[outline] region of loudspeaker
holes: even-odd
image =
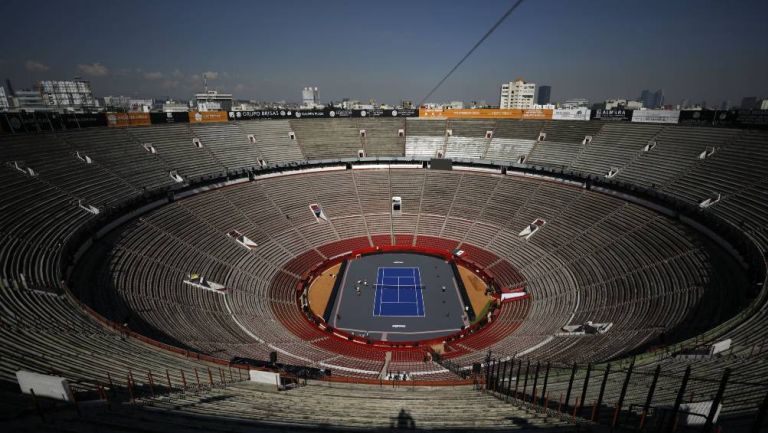
[[[480,373],[481,371],[481,364],[479,363],[473,363],[472,368],[473,373]]]
[[[277,363],[277,353],[276,351],[272,351],[271,353],[270,351],[270,363],[273,364]]]

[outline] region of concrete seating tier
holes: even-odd
[[[367,156],[371,157],[380,156],[405,156],[405,135],[399,136],[399,130],[405,131],[406,122],[404,118],[383,118],[377,119],[359,118],[357,121],[357,129],[365,131],[365,136],[363,140],[364,148]]]
[[[586,190],[541,180],[463,172],[438,172],[411,169],[308,174],[262,179],[180,200],[127,225],[101,246],[106,264],[90,284],[72,289],[104,316],[165,342],[223,359],[238,355],[264,359],[273,349],[291,363],[331,368],[340,375],[375,378],[384,364],[382,359],[355,350],[301,321],[294,288],[302,271],[345,247],[350,238],[360,245],[376,236],[402,243],[450,249],[467,245],[490,254],[482,260],[497,277],[524,287],[530,295],[526,312],[504,306],[488,342],[467,339],[449,344],[452,361],[465,366],[482,361],[489,347],[496,355],[568,362],[601,362],[659,342],[656,337],[703,332],[728,317],[694,312],[716,311],[724,296],[745,277],[690,230],[645,208]],[[213,366],[177,356],[106,329],[64,295],[50,294],[61,289],[62,247],[77,229],[93,219],[77,202],[108,208],[148,192],[157,192],[177,186],[167,173],[173,170],[190,177],[220,166],[235,171],[257,165],[259,157],[274,162],[280,153],[265,142],[249,143],[242,125],[189,125],[189,135],[200,138],[205,148],[188,147],[186,130],[179,126],[121,129],[98,128],[49,134],[0,137],[2,194],[0,236],[2,316],[0,366],[3,381],[13,381],[12,373],[20,368],[63,375],[90,387],[107,382],[107,373],[121,377],[138,371],[191,370]],[[768,246],[764,162],[768,160],[765,132],[634,124],[602,124],[585,146],[577,138],[593,125],[560,126],[540,121],[498,121],[484,155],[512,161],[500,140],[535,140],[542,129],[548,138],[530,149],[531,163],[569,168],[601,176],[612,167],[620,168],[616,179],[659,189],[695,204],[703,194],[722,193],[720,202],[701,212],[713,213],[744,231],[764,251]],[[724,414],[747,415],[765,393],[751,384],[767,372],[764,360],[766,309],[762,308],[717,338],[732,338],[732,349],[726,357],[696,361],[699,376],[719,376],[724,366],[736,366]],[[306,158],[352,156],[362,147],[359,121],[345,119],[330,125],[303,119],[287,122],[299,139],[289,154]],[[448,150],[447,121],[406,120],[406,155]],[[607,334],[593,337],[559,336],[562,326],[588,321],[615,323]],[[189,272],[198,272],[230,289],[225,296],[182,284]],[[445,378],[437,366],[422,366],[413,360],[397,358],[392,367],[409,367],[424,377]],[[651,371],[658,362],[671,370],[669,377],[679,377],[686,363],[661,355],[639,366]],[[248,251],[225,234],[235,228],[257,241],[259,247]],[[517,234],[537,217],[548,223],[527,241]],[[404,197],[403,216],[390,217],[389,200],[394,194]],[[309,203],[320,203],[331,220],[319,224],[309,210]],[[663,380],[659,401],[674,399],[675,380]],[[16,160],[34,169],[38,176],[26,176],[6,164]],[[467,158],[479,153],[454,142],[454,150]],[[488,124],[459,124],[473,136]],[[157,143],[157,154],[146,152],[141,143],[150,139]],[[693,392],[711,396],[712,386],[698,384]],[[607,395],[617,396],[619,379],[606,388]],[[74,151],[91,157],[93,165],[77,160]],[[199,152],[209,156],[192,162],[184,159]],[[709,148],[716,152],[704,160],[697,156]],[[657,145],[647,153],[641,150],[651,140]],[[641,391],[629,400],[642,401]]]
[[[296,119],[290,121],[291,130],[294,132],[305,157],[309,159],[355,158],[363,147],[359,130],[354,119]]]
[[[229,171],[235,171],[259,167],[259,158],[262,157],[257,147],[249,142],[246,134],[233,123],[223,123],[221,124],[192,124],[190,128],[195,137],[200,140],[205,149],[208,149],[219,162]]]
[[[474,351],[487,344],[500,354],[528,350],[548,358],[593,360],[627,350],[627,339],[600,339],[602,350],[576,350],[569,339],[555,339],[540,348],[530,348],[571,321],[615,321],[617,333],[645,330],[647,338],[628,340],[639,345],[662,333],[678,329],[692,306],[702,301],[710,280],[706,270],[708,255],[683,228],[646,209],[582,189],[539,180],[456,171],[445,172],[416,169],[383,170],[375,169],[296,175],[270,178],[225,189],[236,226],[280,227],[277,232],[264,233],[266,243],[249,251],[227,238],[224,224],[212,225],[215,213],[207,209],[222,206],[222,193],[214,192],[179,201],[150,214],[121,235],[111,269],[125,269],[111,284],[133,311],[149,310],[140,317],[155,329],[161,329],[173,340],[206,353],[236,355],[238,348],[260,343],[280,348],[301,364],[336,366],[342,374],[375,374],[384,361],[383,353],[345,342],[311,328],[301,316],[296,299],[298,278],[327,258],[367,245],[390,245],[395,238],[394,221],[389,212],[391,191],[409,191],[415,206],[403,208],[405,217],[417,210],[412,230],[398,232],[402,242],[444,250],[463,249],[468,259],[498,276],[501,285],[523,287],[533,296],[526,320],[506,319],[512,310],[504,312],[486,339],[462,341],[463,347]],[[233,293],[222,296],[180,284],[186,272],[198,272],[215,282],[227,282]],[[264,194],[259,215],[239,208],[240,189]],[[526,242],[516,234],[537,218],[544,218],[548,225]],[[259,327],[242,329],[233,319],[245,313],[242,323],[255,324],[260,320],[285,329],[287,333]],[[339,237],[337,227],[354,218],[361,223],[353,237]],[[330,221],[316,221],[307,207],[310,202],[320,202]],[[457,361],[467,365],[478,357],[477,353],[452,352]],[[268,221],[271,217],[284,221],[278,225]],[[279,247],[277,256],[268,251]]]
[[[157,154],[168,166],[173,167],[182,177],[202,177],[214,175],[222,175],[225,171],[225,167],[209,146],[198,147],[193,143],[193,138],[201,138],[194,135],[188,124],[178,124],[135,128],[128,130],[129,134],[134,137],[137,142],[150,144],[157,150]]]
[[[281,164],[299,161],[305,159],[297,140],[289,138],[292,131],[289,120],[271,120],[269,121],[245,121],[236,123],[246,137],[253,134],[258,152],[261,158],[268,164]]]

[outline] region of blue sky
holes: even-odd
[[[90,79],[97,94],[187,98],[202,87],[202,75],[208,73],[211,86],[245,99],[297,101],[304,85],[319,86],[322,100],[354,99],[396,103],[403,99],[420,100],[509,7],[513,1],[394,0],[383,2],[335,0],[317,1],[284,0],[267,2],[245,1],[26,1],[4,0],[0,5],[5,28],[0,44],[0,78],[10,78],[15,88],[29,87],[38,79],[63,79],[79,76]],[[764,0],[714,1],[526,0],[430,100],[484,100],[497,104],[499,84],[517,77],[553,87],[552,96],[557,101],[580,96],[595,101],[611,97],[638,97],[641,90],[663,88],[670,103],[681,99],[736,102],[748,95],[768,97],[768,46],[764,30],[768,19],[768,3]]]

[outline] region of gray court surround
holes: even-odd
[[[464,308],[451,266],[441,258],[413,253],[384,253],[364,256],[360,258],[349,260],[345,274],[341,276],[341,285],[331,317],[330,326],[359,335],[366,335],[373,340],[408,341],[430,339],[458,332],[464,324]],[[381,267],[418,267],[420,272],[424,303],[425,317],[374,317],[375,284],[377,279],[377,270]],[[359,280],[360,294],[356,293]],[[361,281],[367,281],[367,286]]]

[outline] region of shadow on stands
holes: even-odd
[[[416,428],[415,422],[413,418],[408,411],[403,408],[402,407],[397,416],[393,420],[391,424],[392,428],[396,430],[415,430]]]

